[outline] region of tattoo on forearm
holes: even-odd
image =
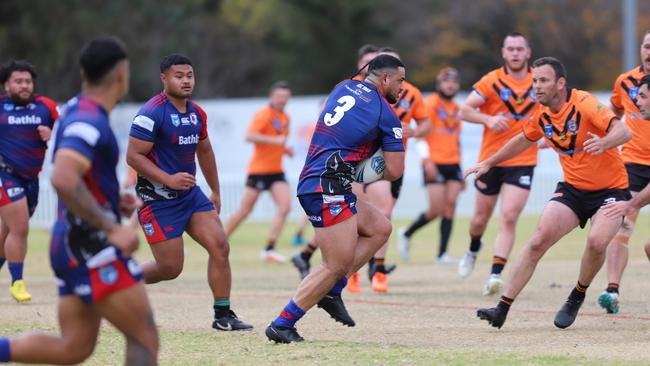
[[[105,230],[115,223],[116,219],[111,217],[105,213],[97,203],[88,188],[84,185],[83,181],[79,181],[73,189],[67,190],[62,190],[57,192],[67,209],[89,224],[101,230]]]

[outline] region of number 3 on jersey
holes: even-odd
[[[328,112],[324,116],[324,123],[328,126],[332,126],[340,122],[346,112],[350,110],[354,106],[356,102],[355,98],[349,95],[344,95],[337,100],[338,105],[333,109],[334,115]]]

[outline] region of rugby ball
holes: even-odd
[[[359,162],[355,168],[355,180],[359,183],[371,183],[384,178],[385,163],[384,159],[383,150],[380,148],[371,156],[366,159]]]

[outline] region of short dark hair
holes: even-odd
[[[174,65],[186,65],[193,66],[191,60],[186,56],[182,54],[178,53],[174,53],[164,57],[161,61],[160,66],[160,72],[163,73],[167,70]]]
[[[650,90],[650,74],[645,74],[641,79],[639,85],[639,87],[643,85],[646,85]]]
[[[274,92],[277,89],[285,89],[290,90],[290,85],[288,81],[283,80],[279,80],[272,84],[270,89],[270,93]]]
[[[29,72],[31,75],[32,79],[36,79],[37,75],[35,69],[33,65],[27,61],[23,60],[13,60],[6,63],[0,67],[0,83],[4,84],[4,83],[8,81],[14,71],[20,71]]]
[[[553,57],[542,57],[535,60],[532,65],[533,68],[542,67],[540,66],[548,65],[552,67],[554,71],[557,81],[561,77],[567,79],[567,73],[565,68],[563,64],[557,59]]]
[[[372,44],[363,44],[358,50],[358,59],[360,59],[367,54],[372,53],[378,52],[379,48],[376,46]]]
[[[525,41],[527,46],[530,47],[529,44],[527,37],[522,33],[517,31],[513,31],[511,32],[510,32],[505,36],[503,40],[503,44],[505,45],[505,39],[509,37],[520,37],[524,38]]]
[[[128,58],[125,46],[121,40],[115,37],[106,37],[94,38],[82,48],[79,58],[80,65],[84,73],[86,81],[92,84],[100,82],[115,66],[119,62]]]
[[[385,54],[383,54],[374,58],[369,64],[368,73],[373,73],[373,71],[388,69],[392,69],[396,70],[400,67],[405,67],[401,60],[393,56]]]

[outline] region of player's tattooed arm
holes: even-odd
[[[117,226],[116,219],[106,214],[99,206],[89,190],[83,182],[83,177],[91,166],[91,162],[84,156],[74,150],[66,148],[59,149],[54,158],[54,167],[51,182],[67,209],[89,224],[103,231],[109,232]]]

